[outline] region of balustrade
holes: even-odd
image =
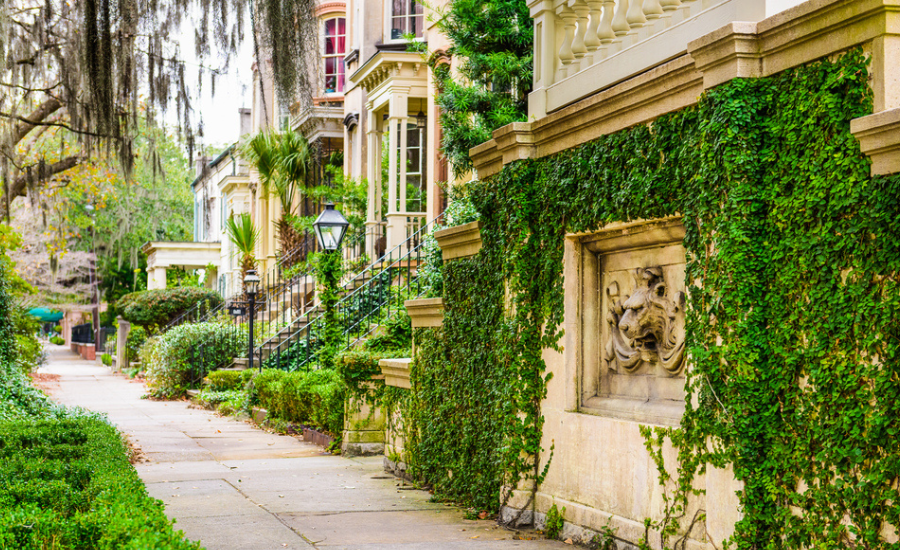
[[[529,0],[531,14],[535,21],[535,96],[530,101],[530,113],[538,118],[564,105],[658,65],[687,51],[688,42],[714,31],[731,21],[758,21],[765,17],[771,0]],[[558,85],[558,90],[552,95],[540,95]],[[581,73],[589,75],[575,80],[570,78]]]

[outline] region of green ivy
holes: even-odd
[[[541,404],[548,379],[541,353],[559,342],[563,316],[563,254],[565,233],[593,231],[608,223],[682,214],[685,227],[688,361],[686,411],[679,429],[644,428],[648,448],[660,467],[660,480],[679,487],[667,500],[665,518],[656,524],[667,546],[691,518],[683,517],[689,500],[697,495],[692,482],[710,466],[731,468],[743,487],[739,495],[743,514],[731,542],[738,548],[890,548],[881,531],[900,524],[900,381],[900,177],[869,177],[870,164],[850,132],[850,121],[873,111],[866,57],[858,50],[762,79],[738,79],[706,92],[695,106],[542,159],[514,162],[488,180],[471,184],[468,192],[480,214],[484,247],[477,257],[449,263],[444,270],[445,323],[442,330],[419,331],[410,395],[401,406],[415,425],[410,461],[441,495],[486,508],[502,503],[502,488],[540,479],[545,465],[540,464]],[[669,479],[657,449],[668,438],[679,451],[678,475]]]

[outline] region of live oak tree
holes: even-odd
[[[260,88],[273,81],[281,104],[311,96],[311,78],[316,72],[297,69],[316,66],[317,38],[313,0],[107,0],[0,0],[0,85],[0,173],[4,193],[0,214],[8,215],[11,202],[99,154],[116,159],[118,167],[127,178],[133,168],[135,137],[138,130],[141,104],[146,107],[149,119],[174,107],[190,157],[196,140],[202,136],[202,120],[191,104],[191,81],[198,88],[206,82],[214,91],[216,77],[227,69],[243,40],[253,39],[257,67],[271,74],[257,76]],[[172,41],[181,23],[192,14],[200,17],[194,26],[199,67],[184,62],[178,44]],[[45,143],[46,129],[55,127],[67,130],[49,143]],[[275,106],[263,104],[264,119],[270,119]],[[218,68],[208,66],[214,52],[218,54]],[[249,19],[252,29],[244,28]]]

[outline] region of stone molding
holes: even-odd
[[[891,174],[900,172],[900,108],[899,108],[851,120],[851,131],[860,142],[862,152],[872,159],[871,173],[873,176]]]
[[[385,384],[388,386],[411,389],[410,376],[410,370],[411,358],[401,358],[397,359],[383,359],[378,362],[385,379]]]
[[[482,241],[480,232],[481,224],[480,220],[438,231],[434,233],[443,254],[443,258],[445,261],[473,256],[481,250],[482,246]]]
[[[431,298],[427,299],[406,300],[404,304],[411,319],[413,328],[441,327],[443,322],[444,305],[442,298]]]
[[[862,45],[872,57],[872,84],[875,95],[875,113],[900,108],[900,6],[900,0],[811,0],[757,23],[733,22],[688,44],[688,53],[541,118],[525,123],[513,123],[494,131],[492,139],[470,150],[478,177],[486,178],[500,171],[505,164],[524,158],[541,158],[632,126],[649,122],[660,116],[696,104],[703,91],[736,78],[765,77]],[[900,160],[891,160],[897,154],[895,148],[879,148],[876,164],[880,167],[895,166]],[[546,101],[531,94],[529,101]]]

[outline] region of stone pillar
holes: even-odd
[[[389,251],[405,240],[405,196],[407,147],[406,124],[408,113],[408,95],[403,93],[396,93],[390,97],[389,132],[389,173],[388,190],[389,194],[387,218],[387,250]]]
[[[129,367],[127,351],[127,340],[130,330],[130,323],[126,321],[120,316],[117,317],[118,326],[116,344],[116,361],[114,369],[115,372],[120,372],[124,369]]]
[[[379,228],[382,215],[380,206],[381,198],[381,158],[382,124],[380,114],[375,112],[370,102],[367,106],[368,115],[367,124],[367,148],[366,173],[368,185],[368,200],[366,226],[366,251],[372,261],[376,260],[376,244],[380,234]]]
[[[166,287],[166,267],[153,267],[148,274],[148,290],[165,289]]]

